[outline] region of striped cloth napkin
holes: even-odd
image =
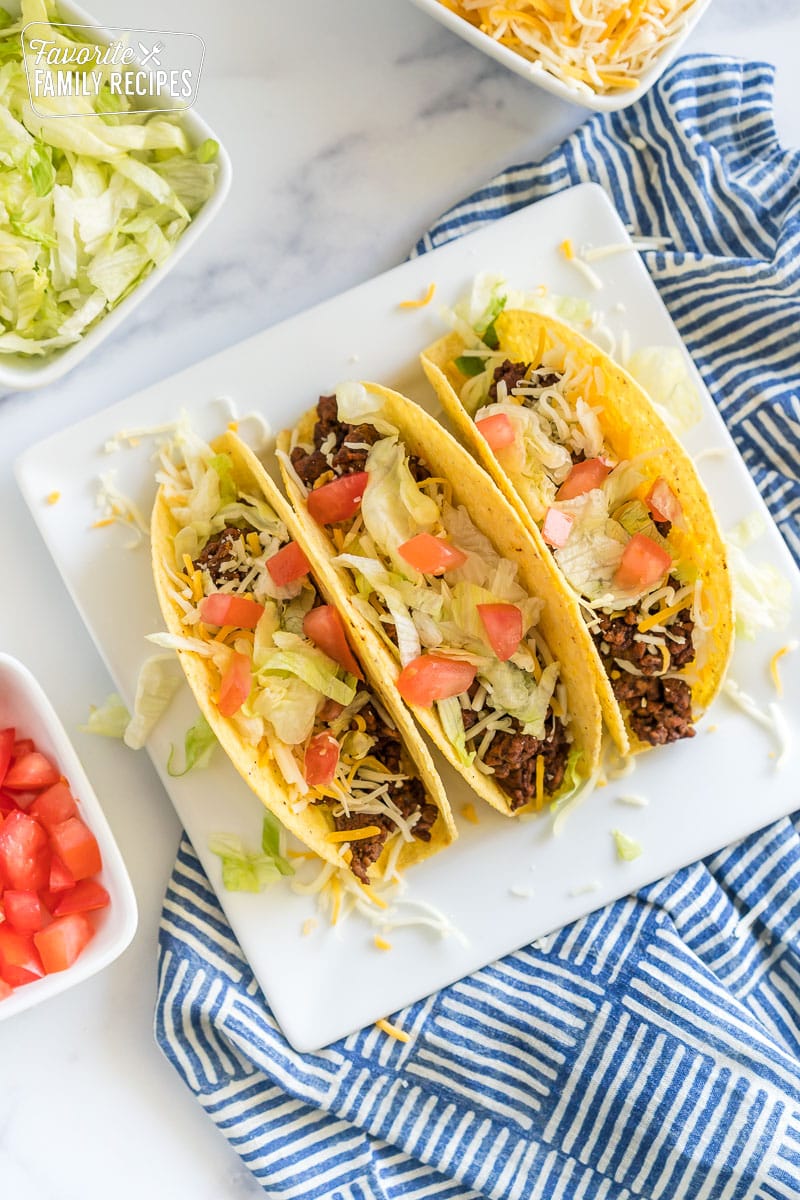
[[[396,1015],[412,1039],[405,1045],[370,1027],[320,1053],[299,1055],[286,1043],[260,993],[188,840],[182,842],[163,910],[156,1034],[162,1050],[270,1196],[301,1200],[408,1200],[489,1197],[499,1200],[788,1200],[800,1194],[800,820],[795,816],[579,921]],[[773,123],[771,67],[697,55],[681,59],[643,100],[619,113],[593,117],[541,163],[513,167],[444,216],[415,249],[419,254],[562,188],[588,180],[601,183],[636,234],[670,237],[675,250],[646,252],[645,262],[791,548],[800,558],[800,339],[800,154],[781,149]]]

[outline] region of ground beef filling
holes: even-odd
[[[666,665],[659,647],[635,639],[640,615],[636,610],[628,610],[619,617],[599,615],[599,627],[592,633],[610,680],[616,699],[626,709],[631,728],[640,739],[652,745],[661,745],[694,736],[690,687],[683,679],[663,678],[665,672],[679,671],[694,660],[693,623],[689,607],[680,610],[668,627],[671,635],[679,640],[665,639],[670,661]],[[642,676],[630,674],[616,664],[615,659],[631,662],[641,672]],[[671,576],[667,582],[677,590],[681,584]]]
[[[505,385],[509,396],[513,389],[524,384],[541,388],[556,386],[561,377],[559,373],[551,371],[545,374],[537,374],[533,381],[526,378],[533,364],[521,362],[516,362],[506,359],[494,370],[493,379],[488,392],[489,403],[496,403],[498,399],[497,392],[498,384],[502,381]],[[531,402],[532,397],[520,397],[523,404]]]
[[[368,826],[379,826],[382,832],[370,838],[351,842],[350,870],[365,884],[369,884],[368,869],[378,859],[389,836],[398,829],[396,824],[384,814],[353,813],[349,816],[344,815],[333,818],[336,831],[358,830]],[[390,798],[407,820],[417,812],[420,816],[412,828],[413,836],[424,842],[430,842],[432,828],[438,816],[438,808],[427,800],[424,785],[419,778],[413,776],[391,789]],[[376,740],[369,753],[393,773],[402,773],[404,750],[400,735],[385,723],[370,702],[361,709],[359,714],[366,722],[366,732]]]
[[[536,798],[536,759],[543,755],[545,763],[543,789],[546,794],[554,795],[563,783],[569,749],[566,731],[561,721],[549,713],[547,720],[549,728],[543,740],[522,732],[522,725],[514,718],[508,718],[514,727],[510,731],[496,733],[483,759],[486,765],[492,767],[497,783],[509,797],[513,812]],[[468,709],[462,712],[465,728],[469,729],[486,714],[486,710],[479,712]],[[476,680],[469,691],[474,695],[479,685]]]
[[[249,569],[239,563],[234,547],[246,534],[253,531],[251,527],[241,528],[229,526],[209,539],[199,556],[194,562],[194,568],[208,572],[216,588],[233,581],[241,582]]]
[[[320,396],[317,407],[317,420],[313,434],[313,452],[297,445],[292,451],[291,460],[295,471],[306,486],[312,488],[323,475],[330,473],[337,477],[364,471],[370,447],[384,436],[373,425],[365,423],[354,425],[339,421],[337,414],[336,396]],[[409,456],[409,468],[416,481],[421,482],[430,477],[430,472],[425,464],[416,456]]]

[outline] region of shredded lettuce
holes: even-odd
[[[184,678],[180,665],[176,657],[171,654],[150,656],[143,664],[138,677],[133,716],[124,733],[124,743],[131,749],[141,749],[158,721],[166,710]]]
[[[617,829],[613,829],[612,833],[618,858],[623,861],[632,861],[640,857],[643,852],[643,848],[639,842],[628,835]]]
[[[523,732],[542,739],[545,733],[544,722],[559,677],[559,664],[554,662],[545,668],[538,684],[532,674],[519,668],[512,663],[496,661],[484,666],[480,674],[488,683],[491,689],[488,699],[490,706],[501,712],[507,712],[523,724]]]
[[[652,346],[639,349],[632,354],[627,364],[628,371],[648,394],[666,422],[677,435],[685,433],[702,419],[702,409],[699,397],[689,375],[684,355],[677,347]]]
[[[398,552],[398,547],[419,533],[429,531],[437,522],[439,515],[437,503],[419,489],[409,469],[404,446],[394,438],[384,438],[371,447],[366,463],[369,480],[361,502],[361,512],[366,530],[376,543],[393,561],[398,571],[411,577],[415,574]]]
[[[475,757],[475,752],[466,752],[466,737],[461,706],[457,696],[443,700],[436,701],[436,705],[445,735],[455,750],[459,760],[463,766],[470,767]]]
[[[78,727],[83,732],[113,738],[122,739],[130,720],[130,715],[120,696],[116,693],[111,693],[100,707],[91,707],[87,723]]]
[[[752,562],[744,550],[765,531],[763,522],[758,514],[751,514],[730,531],[726,540],[728,560],[731,576],[736,635],[746,640],[753,640],[761,630],[779,630],[785,627],[789,618],[791,602],[791,589],[789,581],[772,564]]]
[[[281,824],[273,814],[268,812],[264,815],[262,827],[262,849],[264,853],[272,858],[281,874],[285,876],[290,876],[294,874],[294,870],[284,856],[282,844],[283,838],[283,832]]]
[[[20,22],[8,24],[0,35],[0,162],[0,312],[0,354],[46,355],[73,343],[125,297],[172,252],[189,223],[212,194],[216,178],[216,144],[210,140],[193,151],[178,115],[134,113],[128,100],[103,90],[97,98],[70,96],[71,119],[64,118],[60,99],[38,97],[35,112],[29,101],[19,28],[32,21],[59,19],[51,0],[22,0]],[[74,43],[66,25],[55,36],[62,45]]]
[[[336,663],[314,645],[293,634],[283,632],[273,634],[274,649],[266,653],[257,670],[259,686],[263,686],[270,675],[287,675],[294,676],[303,681],[318,693],[344,705],[350,704],[355,694],[355,681],[347,682],[338,678],[337,673],[340,669]]]
[[[226,890],[256,893],[264,890],[283,876],[294,874],[293,868],[279,852],[279,832],[276,828],[277,823],[268,813],[263,822],[261,852],[252,852],[247,849],[240,838],[234,835],[221,833],[210,836],[208,848],[222,860],[222,884]]]
[[[186,733],[184,743],[184,766],[182,770],[172,769],[176,751],[175,745],[171,746],[166,768],[169,775],[173,777],[180,777],[186,774],[194,768],[203,769],[207,767],[218,743],[216,737],[202,712]]]

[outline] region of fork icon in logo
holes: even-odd
[[[142,55],[141,66],[147,66],[152,62],[154,66],[159,67],[161,64],[158,54],[164,50],[164,45],[157,41],[150,50],[145,44],[139,41],[138,47]]]

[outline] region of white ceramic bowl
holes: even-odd
[[[650,89],[673,60],[712,0],[697,0],[680,34],[667,45],[649,69],[640,76],[640,86],[634,90],[607,95],[593,95],[580,93],[517,53],[481,31],[436,0],[411,0],[414,4],[450,30],[503,65],[542,89],[563,100],[597,112],[617,111],[637,101]]]
[[[69,372],[108,337],[166,276],[201,236],[222,207],[230,187],[232,176],[232,166],[226,150],[221,143],[216,161],[218,166],[215,190],[188,226],[163,264],[153,268],[149,274],[127,297],[74,344],[47,356],[0,355],[0,392],[30,390],[51,384]],[[210,137],[219,143],[219,138],[193,108],[183,114],[184,125],[192,145],[198,145]],[[110,40],[110,36],[91,15],[77,5],[60,0],[59,11],[63,20],[70,23],[96,26],[100,37]],[[12,3],[9,8],[18,12],[20,6]]]
[[[67,969],[16,988],[10,996],[0,1000],[0,1020],[25,1010],[80,983],[112,963],[129,946],[136,929],[138,916],[134,892],[122,858],[100,804],[77,755],[54,709],[40,686],[27,668],[11,656],[0,653],[0,729],[14,726],[19,737],[31,737],[39,750],[51,759],[69,781],[70,789],[77,800],[80,814],[97,839],[103,863],[99,879],[110,894],[110,905],[92,914],[95,934],[73,965]]]

